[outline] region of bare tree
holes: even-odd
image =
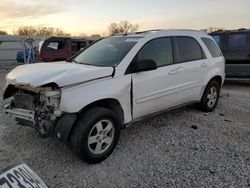
[[[112,34],[123,33],[134,32],[138,30],[139,26],[140,25],[135,24],[131,24],[131,23],[125,20],[123,21],[122,21],[118,23],[114,23],[114,22],[110,24],[110,26],[108,28],[109,33]]]
[[[8,33],[6,31],[0,30],[0,35],[8,35]]]
[[[36,36],[70,36],[70,34],[66,33],[62,30],[58,28],[49,27],[41,26],[20,26],[14,33],[14,34],[19,35]]]

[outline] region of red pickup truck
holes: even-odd
[[[44,62],[64,61],[72,56],[80,50],[86,47],[94,41],[97,39],[89,39],[78,37],[49,37],[39,43],[39,59]]]

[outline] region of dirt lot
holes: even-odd
[[[223,88],[218,107],[213,113],[203,113],[191,107],[182,108],[153,118],[136,124],[122,131],[120,142],[113,154],[106,160],[100,164],[94,165],[90,165],[82,162],[72,154],[70,146],[48,140],[44,140],[36,135],[35,131],[29,128],[16,126],[13,118],[3,114],[2,108],[0,111],[0,169],[16,161],[23,161],[29,165],[50,187],[250,187],[250,83],[227,83]],[[4,87],[4,73],[0,73],[0,88]],[[2,106],[3,102],[1,97],[0,102]]]

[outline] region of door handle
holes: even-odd
[[[170,75],[172,75],[177,74],[179,69],[178,68],[176,69],[171,70],[167,73]]]
[[[201,67],[207,67],[209,65],[207,63],[203,63],[202,62]]]

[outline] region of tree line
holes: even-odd
[[[37,36],[71,36],[71,34],[63,31],[62,29],[53,27],[39,26],[20,26],[12,33],[15,35]],[[108,31],[108,35],[111,35],[121,33],[125,33],[134,32],[138,30],[139,29],[139,25],[130,23],[129,21],[125,20],[124,21],[117,22],[119,23],[114,22],[109,25],[107,29]],[[219,30],[223,29],[222,28],[210,27],[208,28],[203,30],[203,31],[208,32],[213,32]],[[5,31],[1,31],[0,29],[0,35],[5,35],[9,34]],[[93,37],[101,37],[101,35],[99,34],[94,34],[90,36]],[[82,36],[86,36],[88,35],[82,34],[80,35]]]
[[[20,26],[12,33],[15,35],[37,36],[69,36],[72,34],[64,32],[62,29],[53,27],[39,26]],[[116,23],[114,22],[109,25],[108,30],[108,34],[110,35],[120,33],[124,33],[137,31],[140,25],[132,24],[128,21],[125,20],[118,23]],[[5,31],[0,30],[0,35],[7,35],[9,34]],[[94,34],[90,36],[101,36],[98,34]],[[87,36],[83,34],[82,34],[82,36]]]

